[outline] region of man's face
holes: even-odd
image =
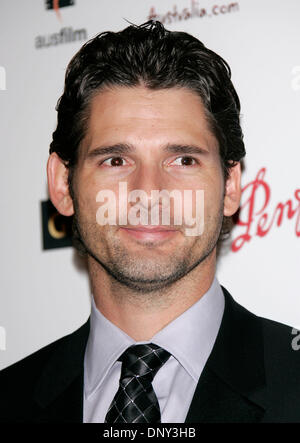
[[[149,292],[163,287],[181,278],[214,253],[222,224],[224,201],[224,182],[217,141],[209,129],[201,100],[195,93],[183,88],[152,91],[140,86],[131,88],[117,87],[99,92],[92,100],[88,129],[82,144],[73,183],[75,215],[82,240],[91,256],[119,281],[133,289]],[[149,225],[141,228],[153,228],[150,217],[151,191],[164,189],[168,191],[179,190],[184,196],[183,190],[204,190],[204,232],[200,235],[186,235],[186,224],[174,225],[174,205],[171,200],[170,224],[162,228],[161,232],[135,230],[130,220],[124,225],[100,225],[96,220],[97,211],[100,205],[95,199],[100,190],[112,190],[118,204],[119,192],[119,182],[126,182],[128,192],[135,190],[144,190],[149,198]],[[128,212],[134,203],[128,203]],[[197,204],[194,197],[193,204]],[[119,213],[117,204],[117,217]]]

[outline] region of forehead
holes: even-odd
[[[195,92],[185,88],[174,88],[155,90],[151,90],[143,86],[134,87],[115,87],[101,91],[92,98],[90,105],[90,112],[86,137],[90,146],[100,142],[109,143],[124,141],[135,143],[139,141],[147,141],[164,143],[173,141],[189,143],[202,142],[209,144],[216,145],[216,140],[210,129],[201,99]]]

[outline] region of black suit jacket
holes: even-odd
[[[300,351],[293,350],[291,327],[254,315],[236,302],[226,289],[222,287],[225,297],[225,309],[220,328],[212,351],[201,375],[186,419],[187,423],[232,422],[300,422]],[[83,359],[89,332],[89,319],[84,325],[71,334],[60,339],[5,369],[0,372],[0,422],[83,422]]]

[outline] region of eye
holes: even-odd
[[[125,160],[121,157],[111,157],[107,159],[102,161],[100,164],[100,165],[104,164],[105,166],[112,167],[117,167],[124,166],[124,164]]]
[[[199,162],[194,158],[189,156],[180,156],[182,157],[178,157],[171,163],[174,164],[177,166],[193,166]]]

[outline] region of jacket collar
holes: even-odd
[[[55,346],[40,377],[37,381],[34,392],[34,399],[38,406],[37,421],[69,422],[82,422],[83,412],[83,369],[84,355],[90,327],[90,318],[77,330],[49,346]]]
[[[264,355],[262,329],[260,319],[235,302],[226,289],[222,287],[225,298],[225,308],[220,328],[214,346],[199,380],[187,417],[185,422],[247,422],[260,421],[267,406],[265,398],[265,384]],[[83,373],[84,355],[89,333],[90,324],[89,319],[84,325],[72,334],[62,338],[51,355],[36,385],[34,396],[41,411],[40,416],[40,421],[64,421],[83,422]]]
[[[225,308],[220,328],[212,351],[200,378],[185,422],[253,422],[261,420],[267,407],[266,396],[266,388],[264,362],[263,333],[260,318],[250,312],[235,301],[226,289],[222,287],[225,298]]]

